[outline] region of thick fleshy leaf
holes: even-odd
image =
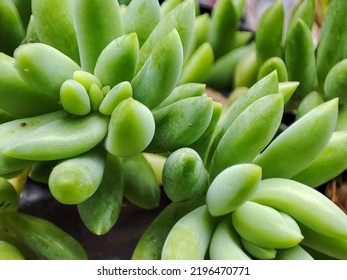
[[[153,137],[155,129],[155,125],[152,113],[146,106],[132,98],[127,98],[119,103],[113,111],[111,117],[108,128],[108,133],[105,141],[105,145],[108,152],[116,156],[131,156],[142,152],[148,145],[151,141]]]
[[[276,0],[263,14],[260,19],[256,32],[256,52],[258,61],[260,65],[270,58],[275,56],[282,57],[282,41],[284,21],[284,13],[283,4],[281,0]]]
[[[345,58],[347,58],[347,30],[345,27],[347,15],[347,1],[331,1],[327,9],[321,31],[320,38],[316,53],[317,73],[318,81],[320,89],[323,91],[324,83],[326,77],[331,68],[340,61]]]
[[[153,111],[156,128],[155,134],[152,141],[146,150],[150,152],[165,152],[172,151],[181,147],[188,146],[198,140],[206,130],[211,120],[213,111],[213,102],[211,98],[205,96],[185,98],[163,108]]]
[[[64,81],[73,77],[73,72],[81,68],[70,58],[55,48],[45,44],[39,43],[33,43],[19,46],[14,53],[15,62],[15,66],[21,77],[28,85],[38,91],[47,95],[56,100],[59,100],[60,87]]]
[[[59,161],[52,170],[49,176],[48,184],[50,192],[56,200],[63,204],[74,205],[84,202],[94,194],[102,181],[105,163],[105,156],[104,149],[100,149],[97,147],[79,155]]]
[[[151,54],[152,50],[161,38],[174,29],[178,32],[182,42],[184,57],[188,52],[189,48],[192,42],[193,38],[194,29],[195,11],[194,0],[187,0],[177,6],[164,17],[161,20],[141,48],[140,53],[140,57],[138,66],[136,71],[139,71],[145,63],[150,54]]]
[[[46,220],[26,214],[16,212],[6,216],[5,220],[5,224],[9,231],[13,232],[19,239],[41,259],[70,260],[83,260],[88,259],[87,253],[79,242],[67,233],[54,224]]]
[[[123,172],[121,163],[119,159],[109,154],[106,160],[103,177],[100,185],[94,194],[87,200],[77,205],[79,214],[83,222],[89,230],[95,234],[100,235],[107,233],[115,224],[119,216],[122,204],[123,194]]]
[[[285,52],[285,59],[288,72],[288,77],[290,81],[296,81],[300,82],[300,83],[295,93],[299,98],[299,100],[311,92],[314,88],[316,82],[317,76],[316,72],[315,49],[310,29],[308,27],[301,19],[297,19],[292,25],[291,32],[287,36]]]
[[[121,82],[126,81],[131,81],[135,73],[136,66],[138,61],[139,45],[137,35],[134,33],[130,33],[122,36],[114,40],[105,47],[98,58],[95,67],[94,71],[94,75],[99,79],[103,86],[108,86],[112,87]]]
[[[251,161],[267,146],[275,135],[281,122],[284,108],[283,103],[283,98],[282,94],[272,94],[261,98],[254,102],[241,113],[229,127],[220,141],[211,160],[210,171],[211,178],[214,178],[227,167],[237,164],[253,162]]]
[[[107,133],[108,117],[102,115],[97,113],[93,113],[86,116],[80,117],[69,115],[63,118],[58,119],[31,131],[18,138],[16,137],[13,142],[9,144],[3,149],[3,153],[8,156],[21,159],[34,160],[51,160],[67,158],[86,152],[101,142]]]
[[[4,54],[0,54],[0,110],[17,118],[28,117],[42,114],[57,110],[60,108],[58,102],[45,94],[39,93],[27,85],[19,75],[19,74],[13,66],[14,62],[14,59]]]
[[[227,0],[219,0],[215,5],[211,15],[211,23],[209,33],[209,38],[208,38],[214,52],[216,59],[223,55],[230,51],[239,23],[238,12],[233,1]]]
[[[32,0],[32,13],[35,19],[35,30],[39,38],[40,42],[47,44],[55,48],[71,58],[77,63],[79,63],[79,55],[76,34],[73,22],[73,5],[74,1],[68,0]]]
[[[209,72],[213,68],[214,60],[214,56],[213,51],[209,43],[206,42],[199,47],[186,62],[183,67],[181,76],[179,82],[179,84],[187,83],[191,82],[195,82],[199,83],[204,81]]]
[[[254,102],[263,96],[271,94],[278,93],[278,76],[276,70],[254,84],[242,97],[240,97],[225,113],[223,118],[216,129],[213,136],[211,144],[209,148],[209,153],[208,164],[219,142],[229,127],[242,112],[243,111]]]
[[[92,73],[94,69],[97,59],[102,51],[110,42],[123,34],[123,26],[118,1],[112,0],[75,0],[77,1],[72,1],[74,6],[73,13],[74,24],[76,29],[78,46],[80,57],[81,65],[83,69]]]
[[[183,51],[181,41],[178,33],[175,29],[160,40],[151,53],[149,57],[144,65],[131,82],[133,89],[133,97],[151,109],[157,106],[168,97],[175,87],[179,79],[181,73],[183,62]]]
[[[274,140],[253,162],[263,167],[263,178],[290,178],[308,167],[319,155],[328,143],[332,135],[336,125],[338,112],[338,100],[336,99],[324,103],[307,113],[278,136]]]
[[[19,140],[22,140],[26,134],[31,132],[39,128],[44,125],[48,124],[53,121],[66,117],[67,115],[66,111],[61,110],[56,112],[51,113],[29,118],[24,118],[11,121],[0,125],[0,152],[0,175],[11,173],[22,169],[32,164],[32,162],[20,159],[9,157],[3,154],[4,149],[15,143]]]
[[[153,170],[151,166],[147,160],[142,153],[141,153],[128,157],[122,158],[122,161],[124,173],[124,197],[130,202],[134,205],[143,209],[152,209],[158,207],[160,202],[161,190]],[[134,172],[136,169],[136,176],[134,176]]]
[[[150,34],[160,21],[161,19],[161,12],[159,2],[156,0],[145,0],[147,1],[139,0],[132,0],[129,4],[123,16],[124,32],[125,34],[134,32],[138,35],[140,46],[146,41]]]
[[[3,52],[11,56],[17,46],[20,45],[21,41],[25,35],[23,24],[17,9],[15,5],[10,1],[0,1],[0,24],[1,28],[0,35],[0,52]]]

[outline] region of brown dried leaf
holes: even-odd
[[[340,184],[337,183],[335,179],[329,183],[328,184],[325,190],[325,195],[330,199],[347,214],[347,182],[343,182]]]

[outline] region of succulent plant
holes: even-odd
[[[343,88],[344,59],[343,51],[333,51],[333,47],[327,43],[329,37],[342,38],[337,44],[343,49],[343,38],[346,33],[336,36],[333,32],[341,32],[343,12],[342,1],[332,1],[327,11],[317,52],[311,34],[314,15],[314,1],[307,0],[299,2],[292,15],[284,34],[284,13],[282,1],[275,1],[262,16],[255,34],[255,42],[235,49],[229,49],[217,59],[206,81],[210,85],[221,89],[242,88],[241,93],[234,97],[227,108],[223,107],[223,112],[210,138],[208,147],[195,164],[189,163],[190,171],[187,166],[184,174],[201,174],[207,170],[209,177],[208,187],[203,199],[199,195],[191,193],[190,202],[198,204],[192,209],[188,207],[189,201],[185,200],[177,201],[175,194],[188,193],[193,190],[193,184],[188,182],[197,181],[199,175],[195,179],[185,175],[178,176],[174,173],[176,161],[169,158],[184,158],[186,151],[178,150],[169,156],[164,166],[163,178],[170,178],[169,182],[163,181],[164,189],[172,199],[172,203],[154,220],[141,237],[133,254],[133,259],[239,259],[281,259],[346,258],[347,217],[343,211],[316,188],[339,176],[346,168],[344,148],[346,144],[344,139],[345,131],[337,131],[337,123],[343,116],[339,114],[340,102],[337,87]],[[218,14],[221,18],[211,17],[210,22],[217,21],[221,25],[226,14],[233,15],[227,8],[240,1],[221,1],[216,2],[215,10],[212,15]],[[283,124],[284,115],[291,110],[297,117],[291,123]],[[199,173],[195,171],[202,159],[205,165]],[[319,89],[323,87],[334,94],[328,95]],[[171,224],[164,220],[175,217]],[[336,57],[335,62],[329,58]]]
[[[163,193],[170,202],[148,226],[139,239],[131,259],[284,259],[347,258],[347,217],[341,209],[316,188],[338,177],[347,167],[345,100],[344,96],[346,65],[345,42],[347,32],[344,27],[347,9],[345,1],[332,0],[324,14],[322,30],[317,46],[312,37],[315,13],[315,0],[303,0],[296,5],[287,25],[282,0],[276,0],[263,14],[255,31],[239,29],[246,7],[246,0],[217,0],[210,14],[200,12],[197,0],[145,0],[120,1],[108,0],[40,1],[32,0],[32,13],[22,43],[15,47],[13,55],[0,52],[0,177],[0,236],[1,258],[84,259],[89,258],[83,247],[71,236],[49,221],[18,211],[20,195],[26,178],[48,185],[49,191],[59,203],[76,206],[81,220],[93,234],[104,235],[115,226],[125,200],[141,209],[157,208]],[[207,95],[206,86],[228,94],[227,104],[223,104]],[[289,123],[285,118],[289,113],[294,117]]]
[[[193,0],[183,1],[164,14],[158,1],[132,1],[122,12],[118,2],[112,0],[94,1],[33,1],[32,6],[33,31],[39,42],[25,43],[15,49],[13,58],[1,53],[1,92],[1,144],[0,175],[10,179],[30,169],[29,178],[48,184],[51,195],[62,204],[77,205],[81,218],[89,230],[96,234],[105,234],[114,226],[121,210],[123,196],[136,205],[147,209],[158,206],[160,198],[159,182],[143,153],[169,153],[180,147],[188,146],[199,140],[210,125],[214,108],[219,105],[204,93],[205,86],[197,83],[179,83],[185,58],[191,45],[195,18],[195,5]],[[34,223],[36,219],[13,213],[14,208],[4,210],[4,225],[21,240],[21,233],[12,221],[12,215],[20,222]],[[34,246],[33,240],[23,240],[35,248],[31,248],[38,257],[55,258],[72,258],[72,255],[51,255]],[[46,238],[54,238],[54,231],[48,229],[53,235]],[[33,231],[28,225],[28,232]]]

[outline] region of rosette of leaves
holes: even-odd
[[[13,57],[0,53],[0,139],[0,176],[12,178],[27,170],[31,179],[47,184],[53,196],[61,203],[77,205],[81,218],[89,230],[96,234],[104,234],[114,226],[120,212],[123,196],[136,205],[147,209],[158,206],[160,198],[159,183],[144,153],[167,153],[181,147],[192,145],[211,131],[219,114],[214,113],[221,107],[204,93],[205,85],[196,83],[180,83],[185,62],[192,45],[196,12],[194,0],[182,1],[165,12],[156,0],[145,1],[133,0],[128,6],[120,5],[115,0],[37,1],[32,2],[32,14],[26,37],[36,42],[22,44],[15,51]]]

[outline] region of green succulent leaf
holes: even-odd
[[[194,0],[186,0],[178,5],[166,15],[160,21],[141,48],[140,53],[139,63],[137,69],[138,72],[145,63],[150,54],[151,54],[152,50],[162,37],[169,33],[174,29],[176,29],[182,42],[184,58],[188,52],[193,39],[193,35],[194,29],[193,29],[195,18],[195,11]]]
[[[106,159],[104,171],[101,183],[94,194],[87,200],[77,205],[79,214],[83,222],[89,230],[95,234],[100,235],[107,233],[115,225],[121,210],[123,195],[123,172],[121,162],[118,158],[108,154]]]
[[[94,69],[97,59],[104,48],[112,41],[123,34],[123,26],[118,1],[110,0],[77,0],[73,1],[73,21],[75,26],[81,63],[81,67],[85,70],[92,73]]]
[[[73,19],[73,9],[74,1],[66,0],[54,1],[56,0],[32,0],[32,13],[35,19],[35,31],[41,43],[50,45],[63,53],[79,64],[80,61],[76,35]]]
[[[133,97],[151,109],[154,108],[167,98],[176,86],[181,73],[183,62],[183,51],[180,37],[177,31],[173,29],[157,43],[144,65],[131,82],[133,89]]]
[[[29,86],[38,91],[49,96],[58,102],[59,96],[60,88],[64,81],[72,78],[75,71],[80,70],[80,67],[70,58],[55,48],[42,43],[33,43],[31,44],[24,44],[17,48],[14,53],[15,66],[20,76]]]
[[[103,140],[107,133],[108,117],[97,113],[92,113],[88,115],[81,117],[70,115],[51,121],[45,125],[39,126],[25,134],[19,133],[13,142],[8,144],[3,150],[3,153],[8,156],[20,159],[33,160],[53,160],[66,158],[78,155],[87,151],[99,144]],[[34,122],[36,117],[32,117]],[[89,133],[92,129],[93,133]],[[18,125],[21,126],[20,122]]]
[[[206,130],[211,120],[213,111],[213,102],[211,98],[204,96],[192,97],[181,100],[157,110],[153,110],[153,114],[155,121],[156,130],[153,139],[150,144],[145,150],[149,152],[165,152],[172,151],[181,147],[188,146],[198,140]]]
[[[136,33],[130,33],[117,38],[107,45],[102,51],[96,62],[94,74],[100,81],[104,86],[108,86],[112,87],[121,82],[126,81],[131,81],[135,73],[135,70],[138,62],[139,46],[138,38]]]
[[[160,21],[162,17],[159,2],[156,0],[148,0],[144,1],[140,0],[132,0],[129,4],[123,16],[124,34],[135,32],[138,35],[140,47],[145,42],[153,30],[157,25]]]

